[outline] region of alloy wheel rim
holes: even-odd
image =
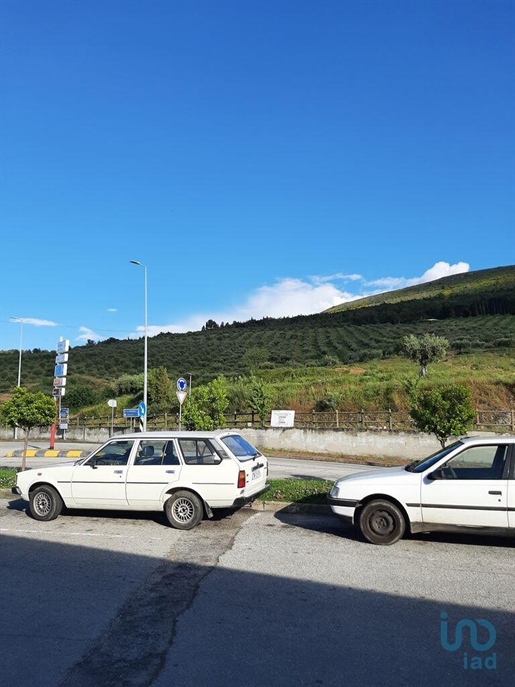
[[[39,515],[43,516],[48,514],[50,510],[51,506],[51,501],[47,494],[43,493],[40,493],[35,496],[34,501],[34,505],[35,509]]]
[[[185,523],[192,519],[194,512],[193,504],[189,499],[183,498],[179,499],[174,503],[173,510],[175,518],[182,523]]]

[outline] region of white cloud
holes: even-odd
[[[409,278],[401,277],[385,277],[367,282],[361,275],[340,273],[327,276],[313,276],[306,280],[290,278],[279,279],[272,285],[261,286],[253,292],[239,305],[231,309],[205,313],[196,313],[181,321],[165,325],[148,325],[148,336],[154,336],[160,333],[178,333],[200,330],[207,320],[212,319],[219,323],[243,322],[252,318],[259,319],[266,317],[278,318],[319,313],[333,306],[375,294],[412,286],[455,274],[469,272],[469,264],[462,262],[453,265],[442,261],[425,271],[422,276]],[[355,282],[354,293],[339,289],[333,282],[343,280]],[[144,335],[144,328],[140,326],[134,336],[140,337]],[[87,330],[90,334],[84,334],[82,338],[101,338]]]
[[[456,274],[469,272],[470,267],[467,263],[461,262],[451,265],[446,262],[440,261],[430,268],[420,277],[411,278],[397,277],[386,277],[371,281],[365,282],[365,285],[379,288],[383,291],[387,291],[400,289],[432,281]]]
[[[41,319],[31,318],[24,318],[12,317],[10,321],[17,323],[27,324],[35,326],[49,326],[54,327],[58,325],[55,322]]]
[[[115,308],[109,308],[108,307],[107,312],[117,312],[117,309]]]
[[[82,325],[79,329],[80,335],[76,337],[76,341],[82,342],[86,342],[89,340],[97,341],[101,340],[105,338],[95,332],[89,328]]]
[[[309,278],[315,283],[324,283],[336,281],[358,281],[363,280],[362,276],[358,274],[352,274],[337,273],[335,274],[326,276],[322,276],[316,275]]]

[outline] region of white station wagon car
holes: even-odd
[[[425,459],[400,468],[385,468],[375,471],[352,474],[337,480],[328,497],[332,510],[346,522],[357,527],[368,541],[375,544],[394,544],[408,531],[417,532],[464,529],[515,533],[515,436],[503,436],[494,438],[464,438]]]
[[[16,484],[12,491],[30,502],[30,513],[36,520],[47,521],[57,517],[64,506],[71,508],[142,511],[164,511],[171,525],[178,529],[187,530],[197,525],[205,515],[212,518],[214,508],[237,508],[253,500],[267,489],[268,462],[266,457],[234,430],[211,432],[153,432],[133,434],[111,439],[86,458],[70,463],[28,470],[18,473]]]

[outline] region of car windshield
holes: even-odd
[[[221,442],[241,461],[249,460],[261,455],[260,452],[240,435],[231,435],[221,438]]]
[[[414,461],[405,467],[405,471],[418,473],[423,472],[428,469],[440,460],[445,457],[459,446],[464,443],[460,441],[454,443],[423,459],[416,461]]]

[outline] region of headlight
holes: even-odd
[[[334,498],[338,498],[339,496],[339,487],[335,484],[332,488],[330,494],[330,496]]]

